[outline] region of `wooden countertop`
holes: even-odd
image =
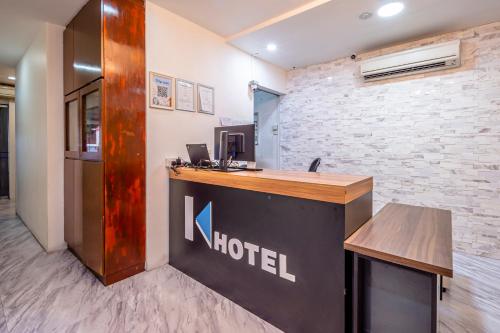
[[[445,210],[390,203],[385,206],[382,210],[344,242],[344,249],[364,255],[424,271],[449,277],[453,277],[451,211]]]
[[[373,177],[347,175],[324,173],[318,173],[291,171],[272,170],[231,172],[229,173],[199,169],[185,168],[178,168],[179,174],[177,176],[171,169],[169,178],[208,184],[282,195],[327,202],[346,204],[367,193],[372,191],[373,187]]]

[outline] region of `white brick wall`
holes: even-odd
[[[281,120],[281,165],[283,169],[305,170],[314,157],[323,158],[319,171],[370,175],[374,176],[374,207],[376,211],[389,201],[451,209],[453,213],[454,245],[456,249],[479,255],[500,258],[500,22],[408,44],[406,48],[461,37],[463,46],[463,66],[458,69],[364,85],[359,76],[359,64],[347,58],[288,72],[287,95],[282,101]],[[401,46],[374,52],[364,57],[405,48]]]

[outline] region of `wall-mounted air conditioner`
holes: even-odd
[[[420,73],[427,72],[456,67],[460,66],[461,62],[460,57],[460,40],[455,41],[431,45],[407,50],[378,57],[371,58],[361,62],[361,75],[365,81],[372,81]]]

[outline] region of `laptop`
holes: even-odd
[[[186,144],[187,149],[191,164],[194,166],[199,166],[197,167],[206,166],[210,166],[211,162],[207,146],[206,144]]]

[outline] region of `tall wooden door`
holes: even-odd
[[[9,109],[8,105],[0,105],[0,197],[9,196],[9,178],[8,147],[8,137]]]

